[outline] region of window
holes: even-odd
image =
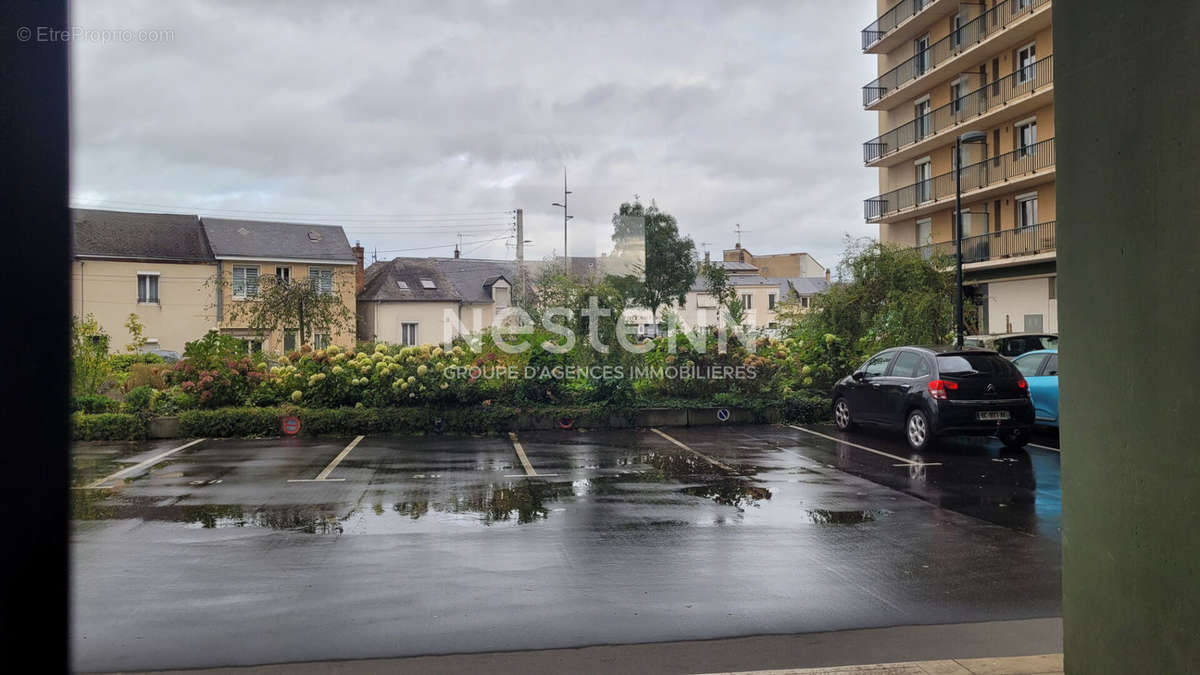
[[[952,16],[950,20],[950,42],[952,49],[957,49],[961,43],[961,29],[964,22],[963,14],[959,13]]]
[[[1037,375],[1038,371],[1042,364],[1046,360],[1047,354],[1035,354],[1016,358],[1013,363],[1024,377],[1032,377]]]
[[[868,361],[863,370],[867,376],[882,376],[886,371],[891,361],[895,357],[895,352],[889,352],[877,356]]]
[[[1056,300],[1057,290],[1056,285],[1057,279],[1056,277],[1050,277],[1048,280],[1048,299],[1052,300]]]
[[[158,273],[139,273],[137,275],[137,291],[138,303],[159,303],[159,277]]]
[[[925,358],[921,358],[918,363],[914,377],[925,377],[931,375],[931,370],[929,361]]]
[[[232,272],[232,294],[234,299],[243,299],[256,297],[258,293],[259,283],[258,284],[259,267],[241,266],[234,266]]]
[[[1033,80],[1036,74],[1036,44],[1031,44],[1017,51],[1016,62],[1017,70],[1015,78],[1018,84],[1024,83]]]
[[[283,333],[283,349],[286,354],[296,350],[299,341],[298,330],[290,329]]]
[[[426,278],[421,278],[421,284],[424,289],[436,289],[436,284],[432,279]]]
[[[326,268],[309,268],[309,277],[310,283],[313,289],[322,294],[328,295],[333,293],[333,273],[332,269]]]
[[[330,344],[330,337],[328,333],[314,333],[313,338],[313,349],[326,349]]]
[[[776,294],[772,293],[768,295],[768,309],[773,311],[776,307]]]
[[[497,308],[504,308],[509,306],[510,302],[510,289],[505,287],[495,287],[494,285],[493,290],[494,302]]]
[[[1042,374],[1044,376],[1057,376],[1059,372],[1058,365],[1058,354],[1050,354]]]
[[[961,79],[950,84],[950,109],[952,114],[958,116],[962,110],[963,82]]]
[[[252,338],[242,339],[241,342],[243,347],[247,355],[253,356],[254,355],[262,352],[263,342],[261,339]]]
[[[800,298],[800,306],[807,309],[810,305],[810,296],[804,296]]]
[[[409,290],[409,286],[407,282],[402,280],[397,280],[396,282],[399,289],[405,291]]]
[[[994,233],[999,233],[1002,224],[1001,219],[1001,201],[998,199],[993,202],[993,209],[994,223],[992,229]]]
[[[957,354],[959,355],[936,356],[938,370],[941,375],[956,375],[977,373],[982,374],[1010,375],[1012,371],[1012,366],[1009,361],[1002,356],[995,354]]]
[[[908,378],[915,377],[919,363],[924,360],[918,354],[906,351],[901,353],[897,356],[896,361],[891,374],[895,377],[904,377]]]
[[[748,310],[752,309],[752,294],[741,294],[740,298],[743,306],[743,309]]]
[[[288,266],[277,266],[275,274],[277,282],[283,284],[289,283],[291,279],[291,268]]]
[[[915,140],[920,140],[930,133],[930,113],[931,105],[928,96],[926,98],[914,104],[914,130]]]
[[[1023,316],[1024,332],[1039,332],[1043,331],[1043,314],[1028,314]]]
[[[1015,125],[1015,130],[1017,150],[1015,156],[1019,158],[1034,153],[1033,147],[1037,142],[1037,134],[1036,121],[1032,120]]]
[[[1016,212],[1016,227],[1020,229],[1029,228],[1037,224],[1037,215],[1038,199],[1036,194],[1019,196],[1015,198]]]
[[[928,34],[914,41],[914,51],[915,57],[914,62],[917,75],[922,75],[928,70],[929,64],[929,51],[928,51],[930,40]]]
[[[917,247],[927,246],[932,244],[932,235],[931,233],[932,223],[931,219],[921,219],[916,222],[917,242]]]
[[[403,322],[401,325],[401,341],[403,345],[410,346],[417,345],[418,333],[418,323],[412,322]]]
[[[927,158],[915,163],[916,199],[917,203],[922,203],[930,200],[932,196],[932,182],[931,161]]]

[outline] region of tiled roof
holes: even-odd
[[[198,216],[194,215],[143,213],[80,209],[72,209],[74,256],[89,257],[188,262],[206,262],[215,261]]]
[[[200,217],[214,255],[218,258],[253,258],[269,260],[314,260],[340,264],[355,264],[355,257],[342,227],[334,225],[320,225],[249,220],[235,220]]]

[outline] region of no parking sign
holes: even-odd
[[[730,417],[730,411],[726,408],[718,409],[716,415],[718,420],[722,422],[727,421]]]
[[[283,419],[282,424],[282,432],[288,435],[294,435],[298,433],[301,427],[301,424],[299,418],[295,416],[288,416]]]

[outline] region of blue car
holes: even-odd
[[[1026,379],[1035,410],[1035,423],[1039,425],[1059,427],[1058,349],[1044,349],[1025,353],[1013,359],[1013,363]]]

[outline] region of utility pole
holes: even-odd
[[[517,208],[515,222],[516,230],[516,249],[518,296],[521,300],[522,306],[525,306],[525,292],[526,288],[525,277],[524,252],[523,209]]]
[[[552,206],[563,208],[564,222],[563,238],[564,244],[563,254],[564,260],[564,266],[568,273],[570,269],[569,262],[569,258],[567,252],[567,244],[568,222],[573,216],[568,215],[568,195],[573,193],[568,189],[566,168],[564,165],[563,178],[563,200],[561,203],[555,202]]]

